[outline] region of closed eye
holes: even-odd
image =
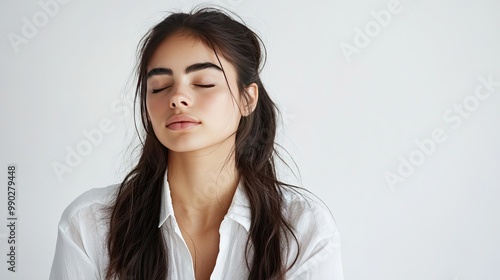
[[[203,84],[195,84],[195,86],[205,88],[210,88],[216,86],[213,84],[205,84],[207,85]]]
[[[170,87],[171,86],[168,86],[163,88],[157,89],[152,89],[152,93],[157,93],[166,89]]]

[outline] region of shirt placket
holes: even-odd
[[[179,240],[181,245],[178,253],[182,255],[182,260],[187,260],[182,262],[176,265],[180,275],[183,275],[183,279],[195,279],[194,262],[191,255],[188,247],[177,223],[175,217],[171,216],[170,223],[171,221],[171,228],[174,230],[176,238]],[[173,248],[174,252],[178,251]]]

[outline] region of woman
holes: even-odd
[[[300,189],[277,180],[274,159],[275,153],[276,107],[269,97],[259,77],[262,56],[259,37],[244,25],[217,9],[203,8],[189,13],[174,13],[152,28],[141,41],[137,74],[136,98],[139,98],[145,137],[139,162],[120,184],[88,191],[69,205],[61,219],[55,256],[50,279],[275,279],[343,279],[340,252],[340,239],[334,220],[326,207],[302,194]]]

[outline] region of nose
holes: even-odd
[[[176,91],[170,98],[169,103],[170,108],[174,109],[175,108],[183,107],[187,107],[191,106],[191,100],[184,94],[182,92],[178,87]]]

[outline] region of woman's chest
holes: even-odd
[[[195,279],[195,275],[197,280],[204,279],[229,279],[234,280],[247,278],[249,272],[246,263],[246,254],[245,250],[248,234],[245,229],[237,224],[229,226],[221,227],[220,231],[214,231],[208,232],[202,236],[195,236],[184,233],[179,229],[177,230],[171,229],[166,232],[165,239],[168,248],[169,256],[169,279]],[[248,260],[251,262],[251,253]]]

